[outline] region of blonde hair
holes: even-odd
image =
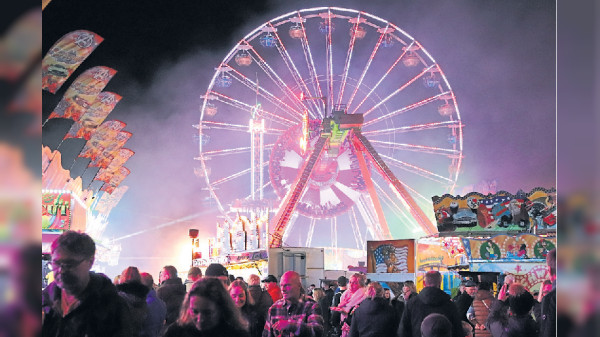
[[[320,299],[324,297],[325,297],[325,293],[323,289],[321,288],[316,288],[314,289],[313,290],[313,297],[316,302],[319,302]]]
[[[255,274],[251,274],[248,278],[248,285],[260,285],[260,281],[261,281],[259,276]]]
[[[379,297],[383,298],[384,294],[384,292],[383,288],[379,282],[370,282],[367,287],[367,297],[374,299],[375,297]]]
[[[356,278],[359,282],[360,287],[365,287],[366,283],[366,275],[365,275],[361,273],[354,273],[349,279]]]

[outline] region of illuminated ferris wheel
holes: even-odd
[[[285,224],[279,226],[279,243],[285,245],[315,247],[343,247],[364,249],[366,240],[400,237],[414,237],[435,232],[427,223],[434,223],[431,196],[454,192],[463,156],[462,124],[456,98],[440,66],[420,43],[394,24],[368,13],[342,8],[323,7],[294,11],[265,22],[241,39],[219,64],[202,99],[199,129],[199,173],[205,180],[207,189],[225,218],[254,207],[271,207],[273,224],[285,216]],[[354,122],[340,124],[340,115]]]

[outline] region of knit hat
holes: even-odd
[[[467,280],[464,284],[465,287],[476,287],[477,285],[474,281],[470,280]]]
[[[425,318],[421,324],[421,333],[423,337],[452,337],[452,325],[448,319],[444,315],[436,313],[432,313]]]
[[[226,268],[222,265],[217,263],[211,263],[207,268],[205,272],[205,276],[210,277],[228,276],[228,272]]]

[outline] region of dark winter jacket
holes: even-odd
[[[142,332],[142,337],[155,337],[159,336],[164,324],[166,317],[166,305],[162,300],[158,298],[155,290],[151,289],[148,294],[146,298],[146,302],[148,307],[148,314]]]
[[[454,299],[454,302],[458,310],[459,315],[461,319],[461,320],[469,322],[466,316],[469,307],[472,305],[474,298],[472,297],[465,291]]]
[[[163,337],[249,337],[248,331],[242,330],[235,330],[228,325],[224,324],[205,332],[201,332],[196,328],[192,325],[186,325],[182,326],[177,324],[173,324],[168,327]]]
[[[350,337],[379,337],[394,336],[399,323],[399,319],[396,315],[388,300],[378,297],[372,299],[368,298],[363,301],[355,311],[353,317],[350,332]]]
[[[186,293],[186,289],[181,279],[177,277],[172,279],[165,280],[158,289],[157,292],[158,297],[166,304],[167,312],[166,324],[168,325],[176,321],[179,315],[179,311]]]
[[[503,302],[498,300],[494,300],[487,320],[486,327],[491,333],[493,337],[513,337],[538,336],[538,331],[536,323],[533,318],[529,313],[520,316],[512,315],[506,311],[508,305]]]
[[[330,326],[340,331],[341,333],[341,313],[338,311],[331,311],[330,320]],[[331,304],[332,307],[337,307],[339,304],[341,299],[341,295],[347,290],[342,288],[339,292],[335,293]]]
[[[403,314],[405,306],[405,302],[400,299],[399,297],[396,297],[391,300],[391,304],[394,309],[395,313],[395,314],[398,318],[398,320],[399,322]]]
[[[543,297],[541,305],[541,316],[539,320],[540,324],[540,337],[556,336],[556,288],[554,284],[554,288],[547,294]]]
[[[420,326],[425,317],[432,313],[438,313],[447,317],[450,321],[453,327],[452,332],[452,337],[463,337],[463,330],[461,320],[455,304],[451,300],[449,295],[437,287],[425,287],[418,295],[411,299],[406,303],[404,311],[398,331],[399,337],[421,337],[421,333]]]
[[[146,297],[149,291],[148,288],[139,282],[125,282],[117,285],[118,294],[126,301],[130,308],[133,331],[132,337],[141,336],[141,332],[143,329],[146,318],[148,314],[148,308],[146,302]]]
[[[266,317],[267,312],[270,307],[273,303],[273,300],[271,296],[267,291],[262,289],[259,285],[252,285],[248,287],[248,291],[250,295],[254,301],[255,305],[259,311]]]
[[[100,337],[108,336],[115,337],[128,337],[132,335],[131,318],[128,306],[118,294],[116,288],[105,275],[90,272],[90,282],[79,298],[80,304],[64,317],[62,316],[61,303],[61,290],[54,281],[43,290],[42,307],[44,318],[42,330],[42,335],[50,337],[61,336],[77,336]]]
[[[244,318],[248,321],[249,327],[250,337],[261,337],[265,324],[266,314],[262,314],[256,306],[250,305],[247,303],[241,308],[241,312]]]

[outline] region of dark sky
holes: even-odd
[[[200,228],[202,235],[215,236],[216,211],[204,202],[203,181],[192,173],[198,151],[192,126],[199,120],[200,95],[205,91],[216,66],[234,44],[256,26],[272,18],[296,9],[331,5],[362,10],[381,17],[399,26],[424,45],[443,68],[457,97],[464,125],[464,163],[458,185],[465,187],[486,180],[497,180],[499,189],[515,192],[519,189],[527,191],[536,186],[555,187],[555,45],[555,3],[548,0],[491,0],[355,1],[129,1],[53,0],[43,12],[43,54],[64,34],[77,29],[88,29],[104,37],[104,41],[80,67],[55,96],[43,91],[44,118],[48,116],[73,80],[86,69],[99,65],[110,66],[119,71],[105,89],[122,95],[123,99],[107,119],[122,119],[133,136],[125,146],[137,152],[126,165],[132,172],[123,183],[131,188],[113,211],[105,235],[113,238],[130,237],[120,240],[123,250],[119,267],[109,273],[114,274],[129,265],[136,265],[155,273],[162,264],[174,263],[173,254],[180,255],[179,245],[187,241],[187,228]],[[43,142],[54,149],[72,122],[65,120],[51,120],[44,128]],[[80,139],[62,143],[63,166],[69,168],[83,143]],[[78,160],[73,167],[73,175],[81,174],[86,163]],[[90,172],[85,173],[89,184]]]

